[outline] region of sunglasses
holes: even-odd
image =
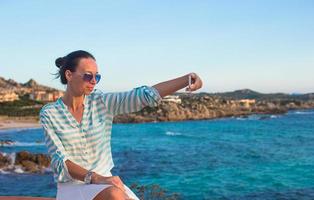
[[[91,82],[93,79],[94,75],[90,73],[83,73],[85,74],[80,74],[83,80],[87,82]],[[95,74],[96,85],[100,80],[101,78],[101,75],[99,74]]]

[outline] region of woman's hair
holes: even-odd
[[[66,70],[70,70],[71,72],[75,72],[78,64],[79,64],[80,59],[85,58],[91,58],[95,60],[96,60],[92,54],[86,51],[81,50],[77,50],[77,51],[72,52],[67,55],[63,57],[60,57],[55,60],[55,64],[59,69],[57,73],[53,75],[57,76],[56,77],[56,79],[60,77],[61,83],[63,84],[67,84],[67,80],[65,76],[65,72]]]

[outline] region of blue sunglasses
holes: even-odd
[[[82,79],[87,82],[91,82],[94,76],[93,74],[89,73],[85,73],[82,75]],[[101,75],[99,74],[95,74],[96,85],[100,80],[101,78]]]

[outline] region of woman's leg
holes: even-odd
[[[93,200],[105,200],[109,199],[116,200],[125,200],[125,195],[123,191],[122,191],[118,188],[114,186],[111,186],[103,190],[99,193],[96,196]]]

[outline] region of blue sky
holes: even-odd
[[[50,74],[57,70],[54,64],[55,59],[75,50],[82,49],[91,52],[96,58],[102,78],[97,88],[106,91],[125,91],[141,85],[151,85],[185,75],[190,72],[195,72],[203,79],[203,88],[198,92],[221,92],[247,88],[262,92],[284,92],[288,93],[297,92],[314,92],[314,1],[310,0],[278,0],[200,1],[155,1],[151,0],[143,1],[78,1],[26,1],[2,0],[0,4],[0,25],[1,29],[0,42],[0,76],[7,78],[12,78],[19,82],[25,82],[32,78],[42,84],[62,89],[66,88]]]

